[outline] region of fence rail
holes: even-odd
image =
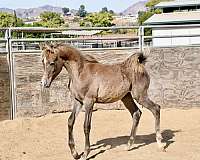
[[[76,27],[70,28],[72,27],[64,28],[53,28],[37,27],[18,27],[4,28],[0,28],[0,30],[6,30],[11,29],[13,31],[31,31],[29,32],[35,31],[39,31],[37,32],[43,31],[47,32],[48,30],[49,32],[56,31],[60,31],[75,30],[107,30],[122,29],[137,29],[141,26],[121,26],[117,27],[116,26],[112,27]]]
[[[103,37],[105,38],[99,37],[94,37],[78,38],[44,38],[46,39],[42,38],[32,38],[26,39],[28,38],[18,39],[13,39],[10,41],[15,42],[37,42],[52,41],[75,41],[90,40],[131,40],[138,39],[138,36],[134,36],[132,37]]]

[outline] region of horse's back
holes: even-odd
[[[87,70],[85,76],[83,73],[82,77],[83,75],[86,79],[87,76],[90,82],[89,88],[97,89],[96,97],[97,103],[107,103],[114,102],[124,97],[125,95],[129,90],[131,85],[127,76],[121,72],[121,70],[120,66],[116,65],[108,65],[97,63],[91,63],[86,66],[85,70]]]

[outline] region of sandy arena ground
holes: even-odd
[[[150,112],[145,109],[142,109],[143,113],[139,126],[137,134],[135,148],[131,151],[125,151],[125,145],[127,141],[131,126],[131,119],[129,114],[126,110],[122,111],[97,111],[93,113],[91,136],[92,151],[89,155],[89,159],[102,160],[150,160],[200,160],[200,109],[191,109],[187,110],[175,109],[162,109],[161,125],[162,133],[167,144],[166,152],[160,152],[155,141],[154,126],[154,119]],[[67,119],[70,113],[65,113],[63,114],[55,114],[37,118],[27,118],[17,119],[13,121],[6,121],[0,122],[0,160],[71,160],[73,159],[69,151],[67,144]],[[81,112],[77,120],[74,133],[77,146],[77,150],[81,153],[84,147],[83,121],[84,117],[84,112]]]

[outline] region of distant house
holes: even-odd
[[[169,36],[166,38],[153,38],[153,46],[157,47],[164,46],[188,45],[195,45],[200,44],[200,36],[191,36],[196,34],[200,34],[200,27],[196,26],[195,25],[196,24],[200,24],[200,0],[175,0],[177,1],[163,2],[159,3],[154,7],[157,8],[162,9],[163,13],[159,14],[155,14],[147,20],[146,20],[144,24],[157,26],[158,25],[175,25],[174,27],[170,28],[165,27],[161,27],[153,28],[152,31],[152,36]],[[182,24],[188,24],[188,26],[183,28],[184,27],[181,27],[177,26]],[[173,36],[187,36],[185,37],[171,37]],[[194,24],[194,26],[189,25]]]
[[[136,24],[137,22],[137,17],[133,15],[129,15],[125,16],[113,16],[114,19],[113,19],[112,23],[116,25],[117,26],[131,26]]]
[[[34,23],[38,22],[38,20],[32,19],[25,19],[24,22],[25,24],[29,24],[33,25]]]
[[[73,15],[70,11],[66,13],[65,12],[65,16],[72,16]]]

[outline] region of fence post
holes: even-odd
[[[138,31],[138,44],[139,42],[138,46],[139,44],[139,49],[141,52],[141,26],[139,26]]]
[[[141,30],[141,45],[142,43],[141,48],[141,52],[145,51],[144,50],[144,27],[142,25]]]
[[[12,38],[11,32],[12,32],[10,28],[7,31],[7,44],[8,58],[9,70],[10,82],[10,86],[11,102],[10,115],[10,119],[12,119],[13,120],[16,116],[16,85],[15,80],[14,65],[14,60],[12,51],[12,47],[11,36]]]
[[[141,26],[139,28],[139,34],[138,32],[139,40],[139,49],[142,53],[143,50],[144,44],[144,28],[145,27]]]
[[[4,37],[6,40],[6,51],[8,54],[8,36],[9,38],[8,33],[8,28],[7,30],[6,28]]]
[[[25,50],[25,44],[26,43],[22,42],[22,50]],[[21,34],[23,35],[21,36],[23,40],[24,36],[24,33],[23,30]]]

